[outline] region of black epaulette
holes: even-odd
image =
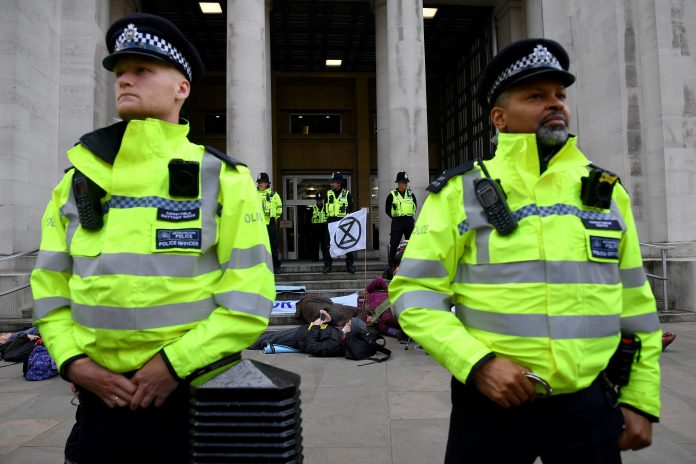
[[[445,171],[426,188],[426,190],[433,193],[437,193],[444,187],[448,180],[458,175],[471,171],[474,167],[474,164],[471,160],[458,166],[452,169]]]
[[[71,166],[69,167],[65,169],[64,168],[64,173],[68,173],[70,170],[75,169],[75,166]]]
[[[211,146],[207,145],[205,147],[206,151],[222,161],[232,166],[236,166],[240,165],[246,167],[247,165],[241,162],[230,157],[225,153]]]
[[[112,165],[120,148],[121,143],[128,124],[125,120],[83,135],[79,138],[79,143],[83,145],[99,158]]]

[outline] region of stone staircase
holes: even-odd
[[[280,273],[276,274],[276,285],[278,289],[276,301],[293,300],[299,300],[307,293],[314,293],[330,298],[358,293],[359,301],[363,296],[363,291],[366,286],[376,275],[380,275],[386,266],[386,262],[369,259],[365,261],[356,259],[354,266],[357,273],[353,274],[346,272],[345,260],[334,260],[333,273],[323,274],[323,262],[300,261],[283,262]],[[296,324],[299,322],[290,315],[286,314],[272,314],[270,324],[271,326]],[[279,286],[298,287],[305,287],[305,292],[283,291]]]
[[[33,300],[30,287],[28,287],[0,296],[0,332],[20,330],[31,326]],[[0,294],[29,284],[29,278],[36,259],[36,255],[27,255],[9,259],[0,259]]]

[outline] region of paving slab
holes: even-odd
[[[304,463],[309,464],[353,464],[357,462],[376,464],[429,464],[443,461],[449,423],[450,393],[450,375],[412,342],[407,351],[396,339],[389,338],[387,346],[393,351],[388,362],[357,366],[363,362],[335,358],[331,359],[314,358],[303,354],[281,354],[265,355],[258,351],[245,351],[244,356],[299,374],[303,428]],[[21,378],[21,365],[10,365],[0,362],[0,463],[5,464],[46,464],[62,462],[64,444],[74,421],[75,406],[70,403],[71,396],[67,383],[58,378],[29,383]],[[663,323],[663,329],[677,333],[677,339],[663,354],[661,362],[663,379],[661,396],[663,405],[661,423],[654,425],[654,444],[645,450],[623,453],[623,464],[696,464],[696,322]]]

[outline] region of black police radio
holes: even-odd
[[[618,180],[618,176],[615,174],[592,165],[588,176],[581,178],[582,185],[581,192],[581,199],[584,205],[592,207],[606,209],[610,208],[613,189]]]
[[[500,185],[499,181],[491,178],[482,160],[476,160],[484,173],[485,177],[479,179],[474,182],[474,190],[478,200],[484,211],[490,223],[500,235],[508,235],[514,231],[517,227],[517,221],[506,202],[506,196]]]
[[[199,194],[199,176],[200,166],[198,162],[192,161],[186,161],[182,159],[172,159],[169,163],[169,192],[170,196],[183,197],[188,197],[197,198]]]
[[[88,230],[100,230],[103,226],[103,211],[101,203],[101,198],[105,195],[105,191],[76,168],[72,180],[72,188],[77,207],[79,220],[83,229]]]

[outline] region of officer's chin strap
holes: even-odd
[[[523,373],[525,376],[540,386],[544,390],[541,393],[537,391],[537,398],[541,399],[551,397],[553,390],[549,383],[544,379],[538,375],[528,371]]]

